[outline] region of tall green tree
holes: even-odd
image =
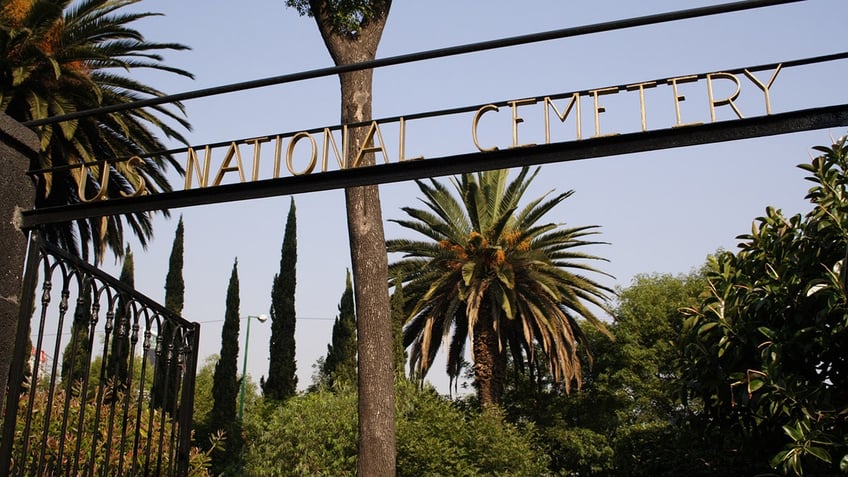
[[[714,258],[709,276],[710,294],[697,306],[691,309],[684,330],[682,370],[686,394],[693,404],[694,419],[724,434],[744,436],[738,453],[750,456],[767,469],[766,458],[771,457],[771,465],[788,474],[833,475],[848,472],[848,347],[848,274],[846,268],[848,244],[848,149],[845,136],[829,147],[815,147],[820,155],[800,166],[813,184],[806,197],[814,206],[808,214],[788,217],[770,206],[754,223],[751,232],[742,236],[738,253],[725,252]]]
[[[554,379],[569,389],[573,380],[580,386],[582,369],[579,352],[585,349],[585,338],[577,319],[584,319],[599,330],[607,330],[587,305],[608,309],[608,296],[613,291],[588,277],[585,272],[602,274],[588,263],[600,258],[580,251],[582,247],[600,243],[587,240],[588,236],[598,233],[597,226],[564,227],[556,223],[540,223],[545,215],[571,195],[573,191],[540,197],[519,208],[520,201],[539,169],[523,168],[510,183],[506,169],[464,175],[452,180],[456,197],[447,186],[435,180],[416,181],[428,210],[403,207],[410,220],[392,220],[405,228],[424,235],[426,240],[396,239],[387,242],[388,251],[403,254],[403,258],[389,266],[393,276],[402,276],[408,311],[404,344],[412,347],[410,357],[414,370],[422,380],[429,370],[444,338],[451,335],[448,344],[447,371],[452,380],[459,375],[467,341],[471,340],[474,377],[480,404],[485,408],[499,405],[502,397],[508,352],[520,369],[528,362],[531,370],[539,367],[543,357]]]
[[[107,365],[106,374],[126,389],[129,377],[130,334],[132,333],[131,310],[127,309],[128,304],[122,295],[117,302],[114,318],[114,325],[111,338],[111,348]],[[132,252],[128,244],[124,254],[124,259],[119,279],[123,284],[134,289],[134,262]]]
[[[92,301],[91,281],[85,280],[79,293],[74,309],[70,340],[63,351],[61,376],[66,383],[84,380],[91,358],[91,347],[92,325],[91,321]]]
[[[221,429],[226,433],[226,444],[223,450],[212,451],[212,469],[214,474],[232,475],[238,469],[242,446],[241,426],[237,418],[237,401],[239,390],[239,381],[237,377],[239,346],[239,329],[240,325],[239,314],[240,303],[239,292],[238,263],[235,259],[227,290],[225,316],[222,329],[220,358],[215,367],[212,391],[214,402],[209,414],[208,428],[213,431]]]
[[[552,475],[639,476],[701,475],[710,468],[704,464],[698,441],[689,439],[676,423],[682,421],[677,383],[680,373],[676,366],[679,353],[676,346],[685,317],[680,309],[694,305],[707,287],[704,268],[685,274],[642,274],[635,276],[629,287],[617,290],[617,302],[609,329],[616,339],[612,341],[590,326],[584,330],[594,357],[592,366],[583,373],[583,387],[580,393],[566,394],[544,369],[541,374],[531,375],[509,373],[503,405],[510,422],[533,422],[550,457]],[[712,441],[711,449],[719,449],[719,444]]]
[[[159,349],[159,355],[156,361],[156,368],[154,385],[151,391],[151,399],[154,407],[170,409],[177,398],[175,392],[177,385],[177,374],[178,370],[176,357],[169,356],[168,350],[172,348],[175,329],[175,324],[165,320],[158,331]],[[185,286],[183,277],[184,259],[184,224],[181,216],[176,229],[169,260],[169,267],[165,281],[165,308],[179,316],[183,311]]]
[[[295,351],[296,310],[295,305],[297,249],[296,226],[296,206],[292,197],[285,228],[282,247],[279,272],[274,277],[271,294],[271,307],[270,312],[271,320],[270,359],[268,380],[263,383],[263,392],[267,398],[280,401],[285,400],[296,394],[297,386]]]
[[[379,190],[376,185],[347,188],[345,192],[351,260],[353,270],[358,342],[359,438],[358,475],[371,477],[394,476],[396,450],[392,355],[392,331],[390,305],[387,286],[388,267]],[[286,4],[314,18],[328,51],[337,66],[374,60],[391,5],[391,0],[286,0]],[[372,118],[372,69],[340,73],[341,99],[341,123],[346,125],[371,122]],[[374,153],[367,150],[371,145],[367,126],[348,128],[348,143],[344,152],[348,167],[369,166],[375,164]]]
[[[181,44],[149,42],[133,25],[138,21],[156,14],[124,11],[136,0],[8,0],[0,6],[0,94],[0,110],[20,122],[42,119],[72,112],[128,103],[144,98],[165,96],[161,91],[133,79],[131,74],[140,69],[150,69],[191,77],[189,72],[163,64],[161,53],[188,49]],[[186,142],[170,122],[188,130],[181,103],[170,106],[158,106],[98,115],[35,128],[41,142],[39,161],[30,165],[32,169],[71,166],[75,168],[53,171],[40,175],[37,184],[36,207],[56,206],[143,193],[172,190],[164,174],[169,166],[181,173],[182,169],[157,137],[157,133]],[[139,212],[103,218],[84,219],[45,228],[44,233],[48,239],[85,259],[101,260],[108,246],[119,257],[123,252],[125,223],[144,246],[153,234],[150,213]],[[105,166],[103,160],[138,156],[161,151],[138,162],[121,161]],[[100,186],[105,171],[109,172],[105,188]]]
[[[333,326],[331,342],[328,346],[328,352],[321,371],[326,378],[327,383],[331,388],[341,384],[352,385],[356,383],[357,375],[357,353],[356,330],[356,319],[351,278],[349,270],[346,277],[346,287],[343,293],[338,306],[339,313],[336,318]]]

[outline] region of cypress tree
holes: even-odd
[[[283,237],[279,274],[275,275],[272,286],[270,315],[271,319],[270,358],[268,379],[261,385],[266,398],[276,400],[284,400],[296,394],[297,384],[295,350],[295,328],[296,324],[295,301],[297,249],[295,203],[292,198]]]
[[[181,315],[184,304],[184,293],[185,287],[183,277],[184,234],[184,226],[182,217],[180,217],[176,231],[171,253],[169,260],[169,270],[166,277],[165,288],[165,304],[166,308],[176,314]]]
[[[391,297],[392,324],[393,328],[393,356],[396,378],[401,378],[405,377],[405,369],[407,357],[405,349],[403,345],[403,326],[406,319],[406,315],[404,311],[404,304],[405,300],[402,285],[402,281],[399,277],[395,281],[395,287]]]
[[[241,453],[242,442],[240,425],[237,419],[236,409],[239,390],[239,382],[237,376],[239,345],[239,283],[236,258],[227,290],[225,316],[221,337],[221,346],[220,357],[215,367],[212,390],[214,402],[209,415],[208,428],[213,429],[223,429],[226,434],[226,447],[212,453],[212,470],[214,475],[232,475]]]
[[[341,384],[355,384],[357,377],[357,356],[356,321],[353,291],[350,273],[348,270],[346,280],[346,287],[343,293],[338,307],[339,313],[335,320],[332,332],[332,339],[328,347],[328,351],[322,371],[331,387]]]
[[[154,384],[150,394],[153,406],[158,408],[173,409],[176,398],[175,390],[177,382],[177,356],[168,357],[168,351],[171,346],[175,329],[174,325],[166,319],[158,331],[161,342],[161,352],[157,357],[155,364]],[[184,240],[184,224],[181,216],[176,230],[169,261],[169,268],[165,282],[165,307],[170,311],[178,315],[182,313],[184,302],[183,260]]]
[[[72,325],[71,340],[63,351],[61,376],[63,380],[82,381],[89,366],[91,343],[89,332],[91,322],[92,294],[90,281],[85,280],[76,303]]]
[[[115,385],[125,389],[129,379],[128,364],[130,342],[131,324],[126,301],[124,296],[119,296],[114,318],[114,327],[112,333],[111,349],[107,366],[107,375],[115,381]],[[134,259],[129,245],[127,244],[120,276],[120,281],[130,288],[134,288]]]

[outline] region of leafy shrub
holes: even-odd
[[[396,388],[397,476],[451,476],[466,477],[490,475],[538,477],[546,472],[545,455],[533,447],[534,430],[531,425],[523,429],[506,423],[499,413],[467,414],[431,389],[420,389],[409,383],[402,383]],[[247,423],[246,475],[275,477],[290,476],[355,476],[357,461],[357,399],[355,389],[341,388],[334,392],[320,391],[292,398],[283,404],[251,417]]]
[[[12,475],[28,475],[131,475],[144,469],[159,474],[175,466],[173,447],[177,443],[172,434],[175,427],[172,419],[160,410],[142,406],[141,411],[135,406],[123,407],[124,402],[137,403],[138,391],[132,390],[130,395],[116,391],[112,384],[106,384],[99,398],[89,393],[89,397],[82,398],[79,386],[73,388],[69,397],[63,388],[54,390],[51,401],[49,391],[37,386],[30,408],[30,393],[21,395],[15,434],[15,444],[17,451],[13,452]],[[208,476],[208,455],[195,448],[190,451],[189,474],[193,477]],[[24,416],[31,411],[28,429]],[[22,453],[24,444],[28,450]]]

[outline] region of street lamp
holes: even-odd
[[[240,422],[243,416],[246,382],[246,373],[248,353],[250,326],[250,319],[255,318],[259,320],[259,322],[264,323],[268,318],[267,314],[260,314],[259,316],[251,315],[247,316],[247,324],[244,351],[243,368],[240,395],[239,411],[238,415]]]

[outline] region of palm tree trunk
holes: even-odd
[[[500,349],[498,336],[494,328],[494,323],[490,314],[481,310],[477,320],[474,325],[472,349],[474,363],[473,367],[479,402],[483,411],[500,406],[503,393],[506,368],[506,353]]]

